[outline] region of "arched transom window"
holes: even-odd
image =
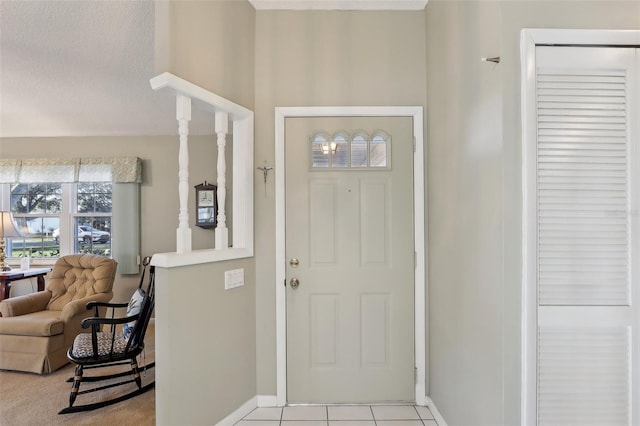
[[[390,157],[391,145],[391,137],[383,131],[377,131],[370,135],[363,131],[357,131],[351,134],[345,131],[339,131],[332,135],[326,132],[318,131],[311,136],[310,141],[312,169],[360,169],[364,168],[377,169],[389,169],[391,165]]]

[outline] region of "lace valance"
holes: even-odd
[[[58,183],[79,182],[141,183],[141,176],[142,160],[137,157],[97,157],[93,158],[51,159],[0,159],[0,183],[39,183],[54,182]]]

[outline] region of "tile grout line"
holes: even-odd
[[[412,421],[412,419],[403,418],[393,419],[377,419],[373,409],[373,405],[368,405],[369,410],[370,412],[375,426],[378,426],[378,421],[386,420],[395,422],[408,421]],[[418,417],[414,421],[419,419],[421,426],[426,426],[425,418],[423,418],[418,410],[418,406],[414,404],[412,406],[414,410]],[[279,426],[286,426],[284,418],[284,413],[286,407],[280,407],[280,413],[278,423]],[[325,426],[331,425],[328,413],[328,409],[329,405],[322,405],[325,409]],[[244,417],[234,424],[234,426],[237,426],[238,423],[242,421],[251,421],[245,417],[247,417],[252,413],[258,409],[256,408],[250,413],[244,416]],[[436,419],[427,419],[434,422],[436,426],[439,426]],[[335,422],[348,421],[350,420],[342,420],[336,419]],[[368,420],[364,419],[361,419],[363,420],[358,420],[364,422]]]
[[[416,405],[413,405],[414,409],[423,426],[425,426],[425,424],[424,420],[421,416],[419,411],[418,410]]]

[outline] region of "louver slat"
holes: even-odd
[[[540,305],[628,305],[630,301],[628,251],[629,247],[628,202],[629,183],[626,105],[626,79],[624,71],[582,72],[548,72],[538,69],[538,154],[537,158],[538,210],[538,288]]]
[[[581,327],[549,328],[541,327],[539,331],[538,362],[538,424],[559,426],[566,425],[628,425],[629,392],[630,350],[630,335],[628,327],[579,328]]]

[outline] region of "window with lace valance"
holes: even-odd
[[[10,259],[31,254],[36,262],[71,253],[94,253],[112,257],[119,262],[118,271],[123,274],[139,273],[138,262],[140,251],[140,184],[142,180],[142,161],[137,157],[98,157],[88,158],[0,159],[0,210],[11,210],[25,237],[12,239],[7,246]]]

